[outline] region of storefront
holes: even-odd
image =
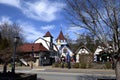
[[[105,52],[101,51],[99,55],[98,53],[96,56],[96,60],[98,61],[95,62],[108,62],[112,59],[111,58],[110,54]]]

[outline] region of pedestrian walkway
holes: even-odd
[[[45,73],[50,75],[54,74],[58,75],[62,75],[63,73],[67,75],[75,75],[81,77],[79,76],[83,77],[87,77],[85,76],[92,78],[99,78],[101,80],[105,80],[106,78],[106,80],[110,79],[111,80],[115,79],[115,74],[114,70],[108,69],[82,69],[70,68],[72,69],[64,68],[53,68],[50,66],[45,66],[41,67],[37,67],[36,70],[37,72],[41,72],[39,71],[45,72]],[[43,69],[45,70],[40,70]],[[96,80],[98,79],[93,79]],[[92,80],[91,78],[90,80]]]
[[[63,73],[61,72],[68,73],[80,73],[93,74],[97,74],[104,75],[115,76],[115,71],[111,69],[83,69],[77,68],[79,69],[73,68],[70,69],[66,68],[54,68],[51,66],[45,66],[33,67],[32,69],[28,66],[29,67],[23,66],[21,67],[16,67],[16,70],[30,70],[43,71],[53,72],[57,72],[61,73],[59,72]],[[8,70],[11,70],[11,67],[8,67]],[[1,71],[2,70],[2,66],[0,66]]]
[[[110,75],[113,76],[111,75],[115,76],[115,71],[111,69],[84,69],[76,68],[78,69],[74,68],[69,69],[67,68],[54,68],[51,66],[41,66],[39,67],[35,67],[31,70],[45,71],[52,72],[58,72],[71,73],[80,73],[93,74],[99,74],[106,75]]]

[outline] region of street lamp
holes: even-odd
[[[33,43],[32,50],[32,57],[34,57],[34,45]]]
[[[32,58],[31,67],[32,70],[33,66],[34,56],[34,45],[33,43],[32,50],[32,56],[31,54]]]
[[[12,58],[12,62],[13,60],[12,65],[12,73],[15,73],[15,57],[17,44],[19,40],[19,37],[14,37],[14,52]]]

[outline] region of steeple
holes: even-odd
[[[57,37],[56,41],[57,45],[66,45],[67,43],[66,39],[63,34],[62,30],[61,30],[58,37]]]
[[[42,37],[49,37],[53,38],[53,37],[49,31]]]
[[[70,55],[74,53],[70,50],[70,49],[67,43],[67,40],[63,34],[62,30],[61,30],[56,40],[56,44],[59,51],[60,55],[64,55],[66,58],[66,49],[68,51]]]
[[[64,36],[62,31],[60,31],[60,33],[56,40],[56,41],[59,40],[66,40]]]
[[[53,37],[49,31],[43,36],[45,40],[49,42],[50,49],[52,50],[53,48]]]

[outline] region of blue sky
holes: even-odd
[[[24,32],[22,33],[28,42],[32,42],[38,38],[44,36],[47,31],[51,31],[50,32],[54,38],[55,40],[59,34],[61,28],[64,34],[64,35],[68,33],[70,38],[75,39],[76,39],[76,34],[73,32],[79,33],[81,29],[82,28],[77,27],[73,27],[69,24],[68,23],[64,15],[63,7],[64,9],[66,6],[66,5],[63,1],[59,0],[0,0],[0,24],[5,23],[3,22],[8,22],[9,24],[16,23],[20,25]]]

